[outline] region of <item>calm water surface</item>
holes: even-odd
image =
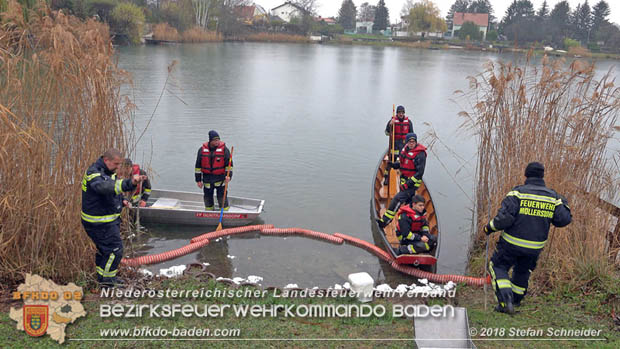
[[[197,151],[211,129],[216,129],[228,146],[234,145],[235,172],[229,188],[231,195],[266,199],[262,222],[281,227],[300,227],[330,233],[339,232],[374,242],[369,212],[371,185],[376,165],[387,144],[384,128],[392,113],[392,104],[404,104],[421,144],[429,145],[431,130],[439,136],[428,156],[424,179],[431,191],[438,213],[442,238],[438,273],[464,273],[470,233],[476,146],[474,136],[458,128],[462,121],[456,114],[464,109],[453,100],[455,90],[467,90],[466,77],[480,72],[488,60],[513,60],[513,55],[498,56],[490,53],[421,50],[405,48],[251,43],[217,43],[213,44],[119,48],[119,65],[133,75],[134,87],[127,91],[137,103],[135,127],[137,134],[141,134],[152,115],[152,121],[138,144],[134,160],[142,164],[150,164],[154,188],[199,192],[194,181],[194,164]],[[148,267],[153,271],[175,265],[199,261],[209,263],[209,271],[224,277],[263,276],[265,285],[284,285],[295,282],[302,287],[325,287],[344,282],[349,273],[366,271],[376,279],[393,285],[411,281],[363,250],[347,245],[337,246],[310,239],[270,237],[251,234],[211,243],[200,251],[172,261]],[[147,227],[150,233],[139,253],[158,253],[186,245],[191,237],[214,229],[159,225]],[[167,77],[167,66],[174,60],[177,64],[157,109],[153,114]],[[615,63],[602,61],[597,69],[605,72]]]

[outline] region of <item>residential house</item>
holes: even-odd
[[[483,40],[486,40],[486,35],[488,30],[489,22],[489,17],[488,13],[467,13],[455,12],[453,18],[453,27],[451,33],[452,38],[455,36],[455,32],[460,30],[462,26],[465,22],[472,22],[479,27],[480,30],[483,34]]]
[[[258,21],[263,21],[268,20],[268,16],[266,11],[262,6],[255,4],[251,5],[245,6],[237,6],[235,9],[235,13],[241,21],[245,23],[250,25]]]
[[[370,21],[357,21],[356,24],[356,33],[359,34],[371,34],[374,32],[372,31],[374,22]]]
[[[283,4],[271,9],[271,13],[273,16],[277,16],[281,18],[284,22],[290,22],[292,18],[297,17],[302,17],[304,13],[308,13],[303,8],[293,3],[289,2],[282,3]]]
[[[337,24],[337,22],[335,18],[331,17],[325,18],[320,16],[316,18],[315,17],[315,21],[320,22],[324,22],[328,25],[333,25]]]

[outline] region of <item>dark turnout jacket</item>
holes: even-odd
[[[88,168],[84,175],[82,182],[82,208],[81,217],[84,225],[99,225],[113,223],[117,223],[119,217],[122,210],[123,192],[135,190],[136,186],[132,184],[131,179],[117,179],[116,174],[108,169],[101,157]]]
[[[489,223],[493,231],[503,230],[501,240],[525,252],[538,253],[542,250],[547,239],[551,223],[557,227],[564,227],[571,222],[572,216],[566,199],[552,189],[546,187],[543,179],[531,177],[526,179],[525,184],[514,187],[505,197],[497,214]]]

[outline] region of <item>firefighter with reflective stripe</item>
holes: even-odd
[[[225,182],[226,184],[232,176],[233,164],[229,151],[224,142],[220,141],[219,134],[212,129],[209,133],[209,141],[203,144],[198,151],[195,167],[195,180],[198,187],[204,190],[205,210],[215,210],[213,196],[216,189],[219,208],[223,206],[226,212],[229,208],[228,197],[223,204],[222,200],[224,195]],[[226,177],[226,171],[230,168],[230,176]]]
[[[398,222],[396,234],[400,244],[399,249],[394,249],[397,255],[402,254],[407,254],[426,253],[436,246],[436,237],[430,233],[429,226],[426,216],[425,205],[425,201],[423,197],[419,195],[414,195],[410,205],[401,206],[398,212]]]
[[[147,178],[144,182],[140,183],[134,191],[125,193],[125,197],[132,205],[142,207],[147,207],[148,198],[150,197],[152,187],[149,179]],[[119,172],[119,176],[122,178],[130,178],[134,175],[142,175],[146,176],[146,172],[137,164],[133,164],[131,159],[126,158],[123,163]]]
[[[134,190],[142,181],[146,180],[146,176],[135,175],[128,179],[116,179],[116,172],[122,161],[122,154],[117,149],[108,149],[104,155],[88,168],[84,175],[82,182],[82,202],[81,221],[86,232],[96,245],[97,251],[95,258],[97,278],[102,287],[110,287],[117,283],[117,276],[118,267],[123,255],[123,246],[120,234],[120,216],[123,206],[129,206],[128,202],[123,199],[122,192]]]
[[[407,203],[414,196],[417,189],[421,185],[426,163],[426,148],[417,142],[417,135],[414,133],[409,133],[406,137],[407,142],[401,151],[400,163],[394,163],[388,162],[388,167],[401,170],[400,181],[400,190],[391,201],[382,218],[377,220],[380,227],[383,228],[393,220],[396,212],[401,205]]]
[[[413,126],[412,122],[405,114],[405,107],[401,105],[396,108],[396,118],[391,118],[389,122],[387,123],[385,131],[386,135],[391,137],[392,129],[394,129],[394,146],[389,150],[394,153],[394,157],[397,162],[398,160],[400,150],[404,147],[405,143],[406,135],[413,132]],[[388,184],[387,182],[389,174],[389,168],[386,168],[384,175],[384,185]]]
[[[497,248],[490,261],[489,268],[492,279],[492,284],[499,304],[496,311],[514,314],[514,306],[519,306],[527,291],[530,273],[535,269],[538,258],[547,240],[550,224],[560,228],[569,224],[572,219],[571,213],[566,198],[546,186],[544,180],[544,166],[538,162],[531,162],[525,169],[526,180],[524,185],[517,186],[510,191],[504,199],[497,214],[483,229],[487,235],[493,232],[503,230],[497,244]],[[514,267],[511,279],[508,273],[511,267]]]

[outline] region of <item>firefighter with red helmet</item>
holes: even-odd
[[[152,189],[150,181],[148,178],[141,183],[140,183],[134,191],[125,193],[125,197],[132,205],[140,207],[146,207]],[[122,164],[120,176],[124,178],[130,178],[134,175],[143,175],[147,177],[146,171],[139,166],[139,164],[134,164],[130,158],[126,158]]]

